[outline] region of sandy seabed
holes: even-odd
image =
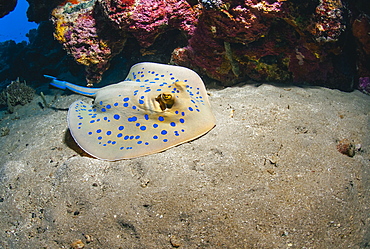
[[[72,141],[67,128],[66,111],[40,108],[41,98],[37,98],[29,105],[17,108],[16,113],[3,115],[0,122],[2,134],[0,138],[0,248],[72,248],[78,248],[78,243],[85,248],[370,248],[370,97],[358,91],[348,93],[317,87],[280,87],[265,84],[258,86],[249,85],[210,91],[210,99],[218,126],[200,138],[160,153],[134,159],[111,162],[94,159],[81,152]],[[346,138],[356,147],[356,153],[352,158],[337,151],[337,143]],[[75,100],[87,98],[72,94],[59,96],[53,107],[66,108]],[[50,101],[53,95],[46,95]]]

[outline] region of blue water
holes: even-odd
[[[26,14],[29,5],[26,0],[18,0],[17,6],[16,6],[15,10],[11,12],[7,15],[0,19],[0,42],[8,40],[13,40],[18,43],[18,42],[27,41],[28,43],[28,38],[26,35],[30,29],[35,29],[38,25],[33,22],[28,22]]]

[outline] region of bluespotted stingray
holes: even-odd
[[[51,85],[61,89],[68,89],[77,93],[95,98],[91,104],[79,100],[70,105],[68,115],[68,124],[71,134],[78,145],[89,154],[97,158],[110,161],[133,158],[159,152],[202,136],[215,126],[215,119],[212,113],[204,83],[197,73],[185,67],[145,62],[134,65],[124,81],[101,88],[91,88],[79,86],[45,75],[45,77],[52,79]]]

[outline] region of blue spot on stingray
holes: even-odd
[[[122,100],[125,102],[129,101],[129,97],[127,97]]]
[[[180,123],[184,123],[185,121],[185,120],[181,118],[179,119]]]
[[[122,133],[118,133],[117,136],[119,138],[123,136]]]
[[[191,107],[187,108],[190,110],[188,111],[193,111],[193,108]]]
[[[174,135],[177,136],[181,135],[179,134],[178,131],[174,131]]]
[[[101,105],[104,103],[101,101],[98,103]]]
[[[179,114],[179,111],[175,111],[175,114]]]
[[[130,122],[134,122],[137,121],[137,117],[135,116],[128,118],[129,123]]]
[[[124,138],[124,140],[128,140],[129,138],[129,136],[127,134]]]
[[[108,109],[111,109],[111,105],[107,104],[109,105],[106,105],[107,110]]]
[[[123,130],[124,128],[124,126],[120,126],[119,125],[118,130]]]
[[[158,139],[158,137],[159,136],[155,135],[154,134],[153,139]]]
[[[109,119],[106,117],[103,118],[105,121]]]
[[[113,133],[111,131],[107,131],[106,134],[107,135],[111,135]]]
[[[103,130],[99,129],[95,131],[98,133],[101,133],[102,131]]]
[[[143,100],[139,100],[139,104],[144,104],[144,101]]]
[[[166,130],[162,130],[161,133],[162,135],[166,135],[167,133],[167,131]]]
[[[112,141],[112,145],[116,144],[116,141]]]
[[[163,139],[163,142],[168,142],[168,139]]]
[[[157,128],[158,126],[158,124],[153,124],[153,128]]]
[[[135,138],[135,139],[139,139],[140,137],[138,134]]]
[[[120,147],[120,150],[123,150],[124,148],[125,147]]]
[[[130,140],[134,139],[134,136],[130,136]]]
[[[142,141],[138,141],[137,144],[142,144]]]
[[[78,123],[78,125],[82,125],[82,123]]]
[[[91,120],[90,123],[94,123],[95,121],[96,120]]]
[[[182,112],[181,115],[184,116],[185,116],[185,112]]]
[[[118,106],[118,103],[114,103],[114,106]]]
[[[159,115],[158,120],[162,122],[163,120],[164,122],[164,117],[160,116]]]
[[[134,109],[138,108],[136,106],[132,106],[132,109],[136,110]]]
[[[173,128],[174,126],[175,128],[176,124],[175,122],[171,122],[170,124]]]
[[[144,115],[145,120],[149,120],[149,115],[147,114]]]
[[[92,132],[88,132],[88,135],[92,135]]]
[[[98,140],[101,140],[103,138],[100,136],[99,135]]]
[[[119,120],[120,119],[120,115],[116,114],[113,116],[114,119]]]
[[[142,126],[141,125],[140,130],[145,131],[146,130],[146,126]]]
[[[150,92],[151,90],[152,89],[148,89],[143,92]]]
[[[149,143],[147,142],[145,142],[145,145],[149,145]]]
[[[129,104],[128,103],[124,103],[123,105],[124,107],[128,107]]]
[[[106,112],[106,109],[104,108],[101,109],[102,112]]]

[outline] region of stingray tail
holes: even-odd
[[[81,94],[87,96],[94,96],[99,88],[92,88],[79,86],[68,82],[59,80],[55,77],[47,75],[44,75],[44,78],[45,77],[52,80],[49,84],[59,89],[65,90],[67,89],[79,94]]]

